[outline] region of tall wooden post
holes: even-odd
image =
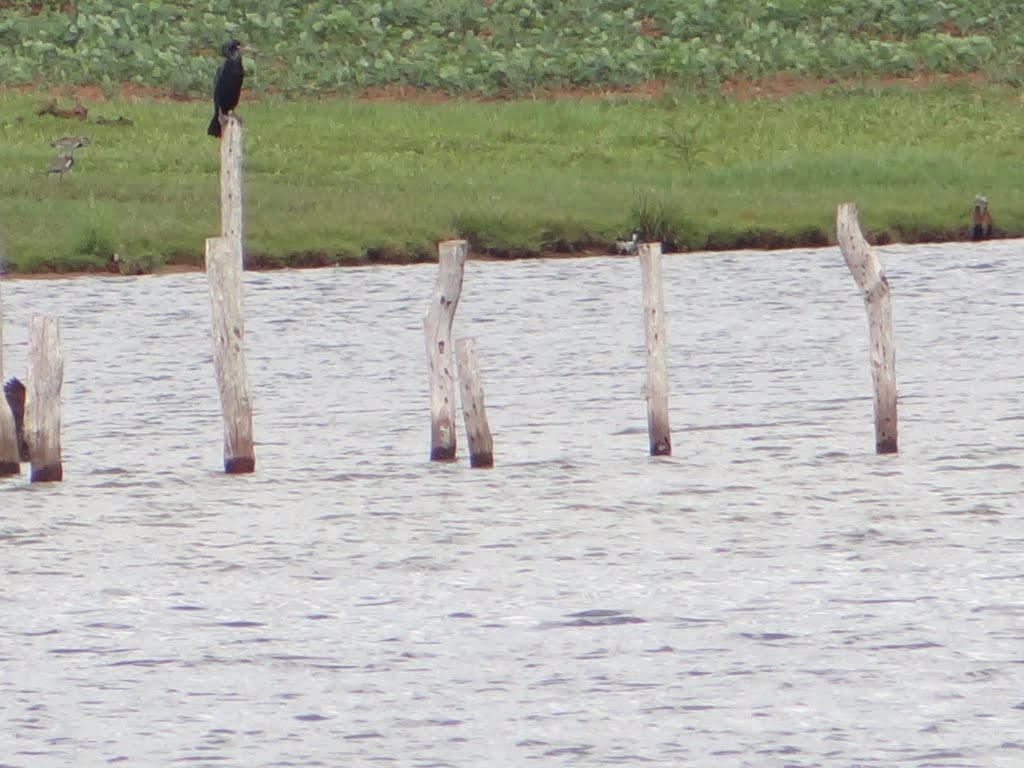
[[[205,251],[207,278],[210,287],[213,355],[224,420],[224,467],[227,474],[252,473],[255,469],[252,410],[246,371],[244,348],[242,210],[242,124],[231,114],[224,120],[221,141],[221,237],[207,239]]]
[[[240,251],[243,238],[243,167],[242,124],[234,114],[223,115],[222,134],[220,146],[221,237],[238,239]]]
[[[895,355],[890,288],[880,262],[863,237],[858,221],[857,207],[852,203],[842,203],[837,208],[837,240],[846,263],[863,295],[868,318],[871,369],[874,388],[874,405],[876,450],[878,454],[896,453],[898,448],[897,392],[895,368]]]
[[[640,243],[638,251],[641,271],[647,359],[647,374],[646,391],[650,452],[652,456],[671,455],[671,436],[669,424],[667,360],[666,347],[666,327],[662,280],[662,254],[661,243]]]
[[[430,460],[435,461],[454,461],[456,457],[455,396],[455,370],[452,343],[452,326],[461,291],[465,263],[469,248],[467,240],[451,240],[438,243],[439,270],[431,303],[424,319],[425,336],[430,388],[431,428],[431,447]]]
[[[63,380],[63,361],[58,319],[54,317],[33,316],[30,320],[29,331],[27,377],[28,381],[25,411],[25,432],[31,455],[31,483],[61,481],[63,476],[61,449],[61,392]]]
[[[470,455],[470,463],[472,468],[489,468],[494,467],[493,442],[487,419],[484,402],[484,393],[476,353],[476,340],[472,338],[463,338],[456,341],[456,355],[458,366],[462,410]]]
[[[0,477],[15,475],[20,473],[19,449],[14,418],[6,397],[0,397]],[[3,326],[2,293],[0,291],[0,389],[5,382],[3,364]],[[4,258],[3,243],[0,241],[0,285],[2,285],[3,262]]]

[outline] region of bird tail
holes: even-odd
[[[214,115],[208,127],[207,132],[209,136],[220,137],[222,135],[219,111],[215,111]]]

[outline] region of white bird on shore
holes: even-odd
[[[638,242],[640,232],[634,231],[630,239],[628,240],[616,240],[616,254],[629,255],[635,252]]]

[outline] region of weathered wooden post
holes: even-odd
[[[20,473],[20,466],[18,442],[14,417],[8,405],[6,396],[0,398],[0,477],[15,475]],[[2,293],[0,291],[0,387],[4,385],[3,358],[3,326]],[[2,284],[3,263],[4,259],[3,244],[0,240],[0,284]]]
[[[476,355],[476,340],[472,338],[461,338],[456,343],[456,355],[460,385],[461,403],[470,455],[470,463],[472,468],[489,468],[494,467],[493,442],[485,411],[483,387]]]
[[[31,455],[31,483],[61,481],[63,476],[61,449],[61,406],[60,402],[63,379],[63,361],[59,330],[59,320],[55,317],[32,316],[30,320],[29,329],[27,375],[28,382],[25,409],[25,432]]]
[[[891,301],[889,284],[879,261],[864,239],[858,221],[856,205],[852,203],[842,203],[837,208],[837,240],[846,263],[863,295],[868,318],[870,355],[874,394],[876,452],[880,454],[896,453],[898,448],[897,394]]]
[[[248,386],[244,352],[243,273],[242,142],[241,124],[234,115],[227,115],[223,124],[220,179],[221,195],[221,237],[207,239],[205,245],[206,269],[210,291],[213,356],[224,418],[224,467],[227,474],[252,473],[255,469],[251,400]]]
[[[661,243],[640,243],[638,250],[641,270],[647,358],[647,374],[646,393],[650,450],[652,456],[671,456],[671,436],[669,424],[667,360],[666,347],[666,327],[662,281],[662,254]]]
[[[456,457],[455,400],[455,371],[452,344],[452,326],[461,291],[465,263],[469,248],[467,240],[451,240],[438,243],[439,270],[431,303],[424,319],[425,338],[429,373],[431,420],[431,447],[430,460],[435,461],[454,461]]]

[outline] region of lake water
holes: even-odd
[[[668,256],[665,265],[674,458],[647,457],[643,328],[637,262],[628,257],[468,264],[455,335],[475,335],[495,445],[495,470],[470,470],[461,433],[458,464],[431,465],[422,319],[434,288],[435,265],[246,274],[247,350],[258,448],[254,476],[222,474],[222,429],[208,336],[209,299],[204,275],[4,282],[5,374],[24,376],[27,320],[33,312],[60,315],[65,352],[63,484],[30,486],[26,477],[0,481],[0,766],[467,766],[650,764],[662,766],[1021,766],[1024,756],[1024,243],[879,248],[893,291],[901,420],[898,456],[875,456],[865,308],[838,250]]]

